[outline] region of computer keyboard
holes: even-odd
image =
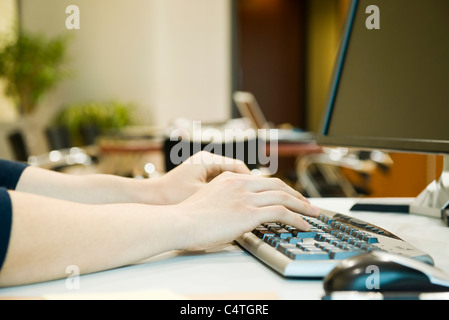
[[[291,226],[279,223],[267,223],[244,235],[235,241],[252,255],[285,277],[318,278],[323,278],[342,260],[358,255],[373,251],[379,250],[402,255],[422,261],[432,265],[434,264],[432,257],[414,247],[390,232],[374,225],[350,216],[326,210],[322,210],[319,218],[303,217],[311,226],[311,231],[304,232]]]

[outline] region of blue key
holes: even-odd
[[[313,232],[311,231],[309,232],[293,231],[293,235],[298,238],[304,239],[307,238],[312,238],[312,239],[316,237],[317,233],[318,232]]]
[[[306,252],[300,249],[291,249],[287,251],[289,257],[293,259],[294,260],[326,260],[330,259],[329,253],[322,251],[319,252],[317,251]]]

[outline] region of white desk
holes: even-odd
[[[91,294],[114,294],[145,292],[155,292],[162,289],[181,296],[207,298],[241,299],[246,298],[263,299],[278,298],[283,300],[300,299],[321,299],[323,295],[322,280],[296,280],[283,278],[235,245],[227,245],[210,251],[204,254],[180,254],[173,252],[162,255],[145,263],[88,275],[81,276],[79,280],[80,288],[69,290],[66,286],[66,279],[31,285],[0,289],[0,297],[41,297],[49,295],[78,294],[82,297]],[[359,217],[361,219],[387,229],[416,247],[430,254],[438,267],[449,272],[449,230],[440,220],[427,217],[401,214],[347,212],[356,200],[350,199],[311,199],[314,204],[323,208]],[[108,295],[100,296],[108,300]],[[170,296],[162,295],[162,298]]]

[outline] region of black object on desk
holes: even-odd
[[[168,138],[165,139],[163,148],[164,150],[165,168],[167,172],[170,171],[186,160],[191,156],[200,151],[206,151],[223,156],[240,160],[246,164],[250,170],[259,168],[259,158],[258,160],[260,146],[264,146],[264,141],[256,138],[247,140],[226,142],[221,144],[204,142],[186,141],[180,138],[173,140]]]
[[[442,220],[444,221],[445,225],[449,227],[449,208],[447,209],[442,210]]]
[[[364,203],[357,203],[349,210],[354,211],[376,212],[391,213],[402,213],[406,214],[410,213],[410,207],[409,205],[401,204],[396,204]]]
[[[403,293],[407,292],[414,293],[449,292],[449,276],[440,270],[421,261],[404,256],[380,251],[375,251],[364,255],[360,255],[344,260],[325,277],[323,285],[327,295],[331,295],[334,292],[366,292]]]

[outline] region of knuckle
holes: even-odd
[[[227,171],[223,172],[220,176],[225,180],[227,180],[231,181],[236,180],[236,176],[233,172]]]
[[[239,187],[244,187],[245,185],[245,180],[239,175],[235,173],[227,171],[228,172],[224,172],[220,175],[220,179],[224,182],[222,183],[226,183],[228,187],[232,188]]]
[[[283,186],[284,182],[279,178],[275,178],[276,183],[280,184],[281,185],[282,184]]]
[[[276,191],[276,195],[281,202],[282,200],[282,203],[284,203],[288,201],[290,197],[288,193],[284,192],[279,190],[280,191]]]
[[[235,159],[234,162],[235,160],[235,164],[242,166],[246,166],[245,162],[239,159]]]
[[[275,205],[273,209],[273,213],[279,218],[285,217],[288,213],[288,209],[285,207],[281,205]]]
[[[273,183],[277,186],[279,187],[284,185],[284,183],[280,178],[274,177],[276,178],[271,178]]]

